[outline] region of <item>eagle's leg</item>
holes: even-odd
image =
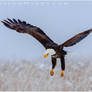
[[[53,58],[52,56],[52,68],[50,72],[50,75],[53,76],[54,75],[54,71],[53,71],[56,65],[56,58]]]
[[[60,59],[61,59],[61,77],[65,76],[64,75],[65,65],[65,59],[63,54]]]

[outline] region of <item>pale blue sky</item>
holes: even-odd
[[[27,22],[37,26],[44,30],[45,33],[53,40],[59,44],[60,44],[67,40],[71,37],[78,33],[86,30],[92,28],[92,2],[64,2],[66,3],[61,2],[61,4],[51,4],[51,3],[47,5],[47,4],[42,5],[34,4],[19,4],[21,5],[13,4],[1,4],[0,2],[0,20],[2,20],[8,18],[12,18],[19,19],[27,21]],[[7,28],[1,23],[0,24],[0,59],[14,59],[12,58],[21,59],[33,59],[41,57],[42,58],[45,51],[44,47],[36,40],[32,37],[28,35],[24,34],[20,34],[11,30]],[[89,36],[78,44],[70,48],[64,48],[67,50],[73,52],[77,52],[78,55],[82,55],[87,56],[85,55],[91,56],[92,54],[92,34],[89,35]]]

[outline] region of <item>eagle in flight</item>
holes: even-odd
[[[65,47],[69,47],[74,45],[79,42],[86,37],[92,32],[92,29],[90,29],[81,33],[78,34],[68,40],[62,44],[59,45],[49,38],[43,31],[43,30],[36,26],[29,24],[24,21],[18,20],[20,19],[16,20],[14,19],[10,20],[12,19],[6,19],[8,20],[3,20],[2,23],[7,27],[11,29],[15,30],[20,33],[26,33],[32,36],[36,39],[45,47],[46,51],[44,55],[44,59],[45,58],[49,55],[51,55],[52,67],[51,71],[50,72],[51,77],[54,73],[54,71],[53,71],[56,65],[56,62],[57,58],[60,58],[61,64],[61,74],[60,74],[62,78],[64,76],[65,64],[65,55],[68,53],[62,49]]]

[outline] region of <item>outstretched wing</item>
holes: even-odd
[[[76,35],[62,44],[58,46],[65,47],[69,47],[74,45],[79,42],[83,39],[89,35],[90,32],[91,34],[92,30],[92,29],[85,31]]]
[[[15,30],[20,33],[25,33],[29,34],[38,40],[46,49],[51,47],[54,43],[39,27],[34,26],[30,24],[28,24],[24,21],[19,20],[18,18],[18,20],[12,19],[14,20],[8,19],[7,20],[3,20],[2,23],[7,27],[11,29]]]

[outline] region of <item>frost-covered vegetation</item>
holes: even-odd
[[[78,90],[92,91],[92,64],[91,59],[84,58],[80,59],[71,59],[74,57],[67,58],[66,56],[66,68],[65,75],[62,79],[60,76],[60,63],[59,61],[55,69],[55,73],[53,77],[52,78],[49,74],[49,68],[51,63],[44,61],[40,60],[37,62],[25,61],[27,60],[19,61],[2,61],[1,59],[0,64],[0,90],[4,90],[2,91],[9,90],[41,90],[73,90],[79,91]]]

